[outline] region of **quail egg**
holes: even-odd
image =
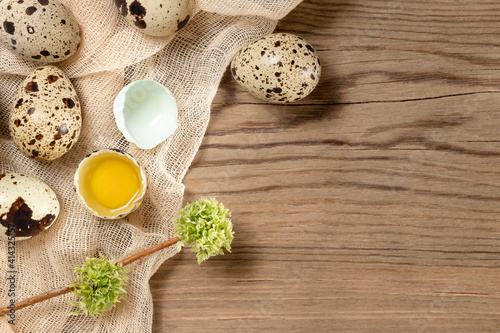
[[[301,100],[312,92],[319,82],[321,74],[321,67],[320,60],[312,46],[301,37],[284,33],[269,35],[250,44],[236,54],[231,63],[231,72],[236,81],[256,97],[265,101],[281,103],[287,103]]]
[[[77,21],[69,10],[57,0],[2,0],[0,4],[0,39],[3,44],[14,53],[32,61],[47,63],[59,62],[67,59],[76,53],[80,46],[80,30]]]
[[[60,210],[60,205],[56,195],[52,189],[46,184],[40,180],[32,177],[16,173],[10,173],[8,174],[0,174],[0,239],[7,240],[13,240],[14,237],[16,241],[28,239],[39,234],[50,227],[58,217]]]
[[[152,36],[165,37],[170,36],[184,27],[188,22],[192,16],[193,8],[192,0],[171,0],[167,1],[159,0],[114,0],[121,14],[134,28],[148,35]]]
[[[73,86],[69,79],[62,70],[53,66],[44,66],[37,69],[24,80],[13,103],[10,114],[9,126],[11,135],[18,148],[27,156],[32,157],[38,160],[51,161],[60,157],[69,151],[75,144],[79,137],[82,123],[80,102]]]

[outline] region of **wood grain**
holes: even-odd
[[[203,144],[185,180],[187,202],[202,196],[215,196],[232,210],[236,234],[233,253],[196,265],[193,254],[186,250],[164,264],[151,281],[155,310],[153,332],[500,332],[500,4],[494,1],[442,1],[306,0],[278,25],[278,31],[299,34],[317,48],[323,64],[322,84],[307,98],[294,105],[269,105],[251,97],[226,74],[213,106],[211,123]]]

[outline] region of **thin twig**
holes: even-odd
[[[15,304],[15,311],[16,311],[43,301],[71,292],[74,288],[65,286],[65,287],[58,288],[50,291],[27,299],[22,301]],[[175,244],[180,241],[180,238],[176,237],[157,245],[151,248],[147,249],[120,261],[117,264],[124,266],[128,265],[144,257],[154,253]],[[11,310],[11,308],[5,307],[0,310],[0,317],[7,315]]]

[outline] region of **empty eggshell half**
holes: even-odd
[[[116,123],[119,129],[128,141],[134,143],[141,149],[152,149],[164,141],[174,133],[178,126],[178,110],[176,100],[170,91],[164,86],[156,81],[148,80],[142,80],[133,82],[124,88],[117,96],[114,103],[114,114]]]

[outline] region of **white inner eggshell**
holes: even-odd
[[[158,82],[147,80],[141,81],[136,81],[124,88],[117,96],[114,103],[114,112],[116,123],[119,129],[128,141],[134,143],[141,149],[152,149],[165,140],[174,133],[178,126],[178,110],[176,100],[170,91]]]
[[[15,229],[15,241],[28,239],[38,234],[52,226],[59,214],[60,210],[60,205],[56,195],[52,189],[42,181],[32,177],[16,173],[0,174],[0,239],[7,240],[9,237],[8,228]]]

